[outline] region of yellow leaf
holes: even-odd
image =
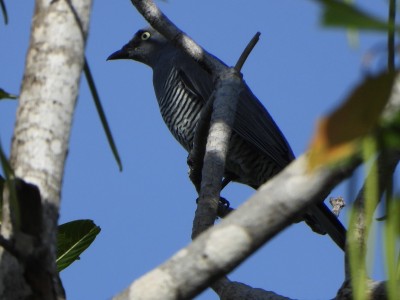
[[[309,168],[312,170],[321,165],[333,163],[346,158],[355,153],[358,148],[358,143],[359,139],[367,135],[374,129],[378,122],[381,114],[390,96],[395,75],[395,73],[388,73],[386,72],[374,77],[367,77],[361,84],[357,86],[339,107],[327,117],[323,117],[318,123],[316,127],[316,131],[309,147]]]

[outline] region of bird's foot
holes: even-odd
[[[224,198],[222,197],[221,196],[218,205],[218,209],[217,213],[218,217],[223,218],[227,216],[230,212],[234,210],[234,209],[230,207],[230,202]]]
[[[234,209],[230,207],[230,202],[226,199],[222,197],[220,197],[218,205],[217,214],[217,215],[219,218],[223,218],[229,214],[230,212],[234,210]],[[199,198],[196,199],[196,204],[198,204]]]

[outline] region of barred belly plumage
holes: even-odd
[[[164,96],[159,98],[159,105],[161,114],[168,128],[178,142],[189,152],[192,148],[195,131],[203,104],[190,90],[186,88],[176,69],[172,68],[164,85]],[[232,132],[226,165],[227,172],[236,175],[241,182],[253,186],[258,186],[277,173],[279,169],[264,155],[234,132]]]
[[[202,104],[200,100],[188,90],[185,87],[182,81],[180,80],[178,71],[176,69],[172,69],[164,85],[164,96],[159,99],[159,105],[161,114],[165,123],[177,141],[189,152],[192,146],[195,131],[201,110]]]

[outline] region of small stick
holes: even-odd
[[[257,32],[248,44],[241,55],[236,64],[235,67],[234,67],[237,72],[240,72],[243,66],[249,55],[259,40],[259,38],[261,34],[260,32]]]

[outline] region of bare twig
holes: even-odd
[[[249,55],[257,43],[259,39],[261,33],[259,32],[257,32],[252,39],[248,44],[243,52],[240,57],[235,66],[236,71],[240,72],[243,66]]]

